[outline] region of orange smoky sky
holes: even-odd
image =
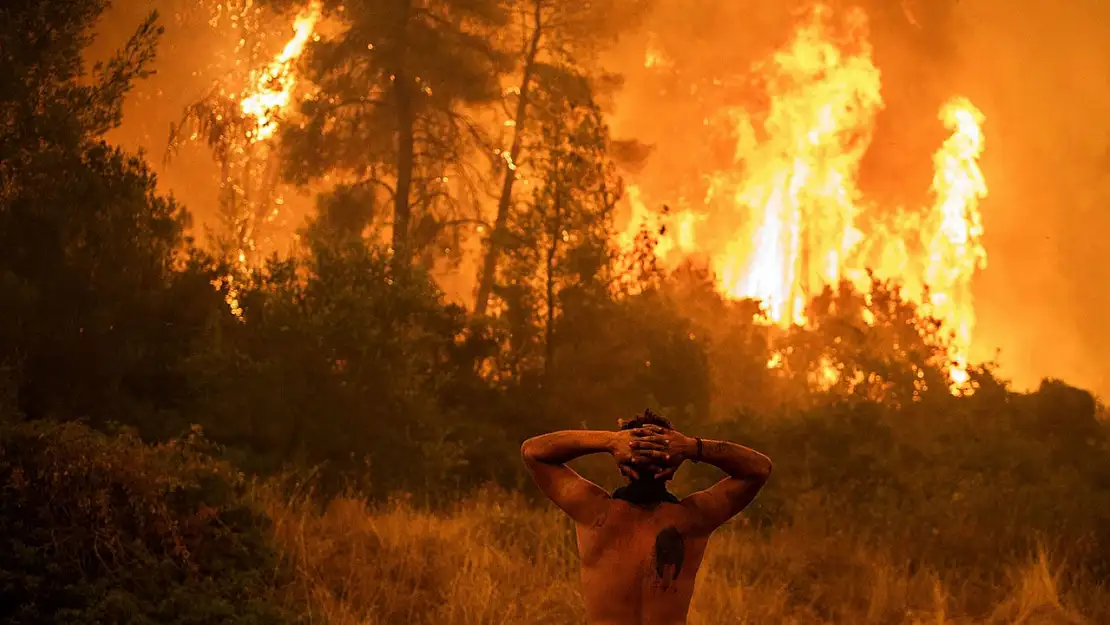
[[[865,0],[854,2],[828,2],[834,16],[859,7],[866,16],[866,39],[881,77],[882,108],[875,117],[868,147],[858,165],[858,192],[879,212],[927,203],[933,171],[932,157],[950,133],[938,119],[938,110],[953,96],[964,96],[982,112],[985,150],[979,161],[990,193],[980,204],[988,263],[971,281],[976,320],[971,351],[972,361],[998,357],[1003,373],[1023,389],[1046,377],[1057,377],[1106,395],[1110,390],[1110,332],[1102,320],[1110,304],[1110,247],[1103,241],[1110,224],[1110,106],[1110,3],[1094,0]],[[640,188],[650,203],[700,203],[706,170],[722,168],[729,155],[707,120],[728,107],[757,110],[768,105],[752,67],[788,42],[812,2],[736,0],[656,0],[648,14],[627,30],[604,58],[608,68],[624,75],[625,85],[612,104],[610,119],[615,135],[652,144],[653,153],[643,170],[626,173],[626,180]],[[210,221],[218,189],[218,171],[204,146],[187,146],[169,164],[163,161],[170,125],[222,75],[237,70],[234,49],[240,35],[226,22],[211,26],[211,7],[181,0],[118,0],[103,20],[91,55],[102,56],[119,45],[150,9],[159,9],[166,32],[154,75],[137,87],[125,110],[124,125],[109,138],[125,146],[144,149],[160,177],[161,185],[189,207],[199,225]],[[274,38],[265,54],[273,54],[289,34],[290,16],[265,21]],[[296,199],[302,218],[312,201],[304,194]]]

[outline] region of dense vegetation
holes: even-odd
[[[614,156],[643,151],[610,138],[597,102],[611,81],[589,73],[585,54],[611,34],[596,16],[535,0],[530,43],[516,53],[491,34],[506,22],[497,4],[450,2],[469,12],[461,22],[398,14],[394,25],[351,10],[349,39],[324,40],[310,58],[311,77],[336,97],[305,106],[306,128],[283,137],[286,159],[313,164],[303,175],[354,170],[366,175],[324,197],[297,256],[271,259],[228,285],[229,259],[193,246],[186,211],[162,194],[146,162],[104,142],[131,84],[149,69],[160,30],[152,16],[113,60],[85,73],[80,56],[105,0],[10,0],[0,10],[0,536],[0,619],[16,623],[94,622],[571,623],[580,620],[569,527],[548,509],[535,508],[518,460],[519,443],[528,435],[558,427],[611,427],[617,418],[652,405],[685,429],[748,443],[776,459],[776,475],[758,502],[716,542],[697,596],[692,622],[903,623],[1109,623],[1110,445],[1104,410],[1088,392],[1048,379],[1035,393],[1015,393],[985,365],[973,370],[974,394],[954,397],[947,389],[943,329],[878,282],[867,301],[846,285],[812,301],[808,326],[783,331],[753,322],[756,303],[725,301],[695,269],[664,276],[652,267],[652,232],[629,257],[612,250],[612,211],[621,187]],[[499,207],[482,268],[479,312],[446,303],[430,273],[461,200],[429,185],[449,174],[494,180]],[[497,90],[468,76],[519,73],[512,161],[532,173],[523,192],[501,158],[486,171],[459,171],[480,134],[461,113],[499,104]],[[384,46],[382,65],[360,85],[342,78],[343,60],[366,49],[353,36],[409,34]],[[375,90],[398,91],[336,125],[321,103]],[[685,492],[716,477],[701,466],[680,472],[676,488]],[[437,82],[434,99],[414,101],[414,72]],[[617,473],[596,458],[582,470],[611,487]],[[452,42],[438,59],[414,45],[430,36]],[[392,233],[392,249],[371,236],[384,221],[411,226]],[[835,383],[819,385],[821,362],[842,372]],[[393,202],[384,211],[373,188],[390,186]],[[766,367],[774,348],[782,353],[782,368]],[[362,132],[402,139],[374,144]]]

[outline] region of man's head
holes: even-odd
[[[670,477],[656,478],[657,471],[663,467],[650,464],[637,464],[632,466],[639,477],[633,477],[629,472],[627,466],[620,466],[621,473],[629,482],[614,492],[612,497],[640,505],[652,506],[661,502],[677,503],[678,499],[667,490],[666,484]],[[627,430],[639,428],[648,425],[654,425],[667,430],[675,429],[669,420],[646,409],[644,412],[630,420],[618,419],[618,429]]]
[[[618,426],[620,430],[630,430],[639,428],[648,425],[654,425],[667,430],[673,430],[674,426],[669,420],[653,412],[649,409],[645,409],[641,414],[629,420],[621,419],[618,420]],[[653,476],[655,472],[653,467],[649,466],[635,465],[640,476],[638,480],[635,480],[622,469],[622,473],[630,482],[637,481],[655,481]]]
[[[630,420],[618,419],[618,425],[621,430],[626,430],[635,429],[649,424],[654,425],[670,430],[674,429],[672,423],[667,419],[653,412],[649,409],[645,409],[644,412]]]

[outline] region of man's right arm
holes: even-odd
[[[767,481],[772,469],[772,462],[766,455],[732,442],[702,439],[698,450],[698,439],[686,438],[677,450],[684,458],[707,463],[722,469],[729,476],[709,488],[692,494],[683,501],[683,505],[692,507],[696,512],[696,531],[703,534],[711,533],[749,505]]]

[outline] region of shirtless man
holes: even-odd
[[[710,534],[750,504],[771,473],[771,460],[764,455],[734,443],[687,437],[673,428],[667,420],[648,411],[630,421],[618,421],[619,431],[562,431],[535,437],[522,444],[522,457],[533,478],[549,498],[575,521],[581,565],[582,590],[588,625],[685,625],[696,578]],[[686,459],[713,464],[729,475],[713,486],[679,501],[667,491],[666,483]],[[564,464],[583,455],[610,452],[628,483],[611,495]]]

